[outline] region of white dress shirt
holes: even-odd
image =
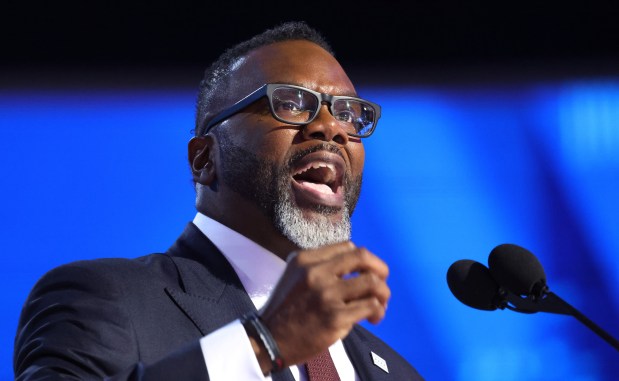
[[[265,304],[286,266],[285,261],[261,246],[235,231],[198,212],[193,221],[200,231],[207,236],[222,253],[231,264],[256,308],[260,309]],[[270,376],[264,377],[244,328],[238,319],[200,339],[200,343],[210,380],[215,381],[223,380],[232,381],[271,380]],[[360,381],[345,351],[342,341],[338,340],[329,349],[341,381]],[[291,366],[290,369],[296,381],[307,381],[307,375],[304,366]]]

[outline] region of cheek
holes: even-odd
[[[364,166],[365,156],[365,151],[362,143],[352,143],[356,145],[350,147],[349,151],[351,166],[352,175],[356,176],[362,174]]]
[[[295,132],[290,129],[275,127],[271,118],[262,118],[256,115],[251,121],[247,120],[243,123],[234,127],[235,140],[238,144],[262,159],[278,163],[284,160],[292,144]]]

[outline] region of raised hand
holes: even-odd
[[[384,262],[365,248],[358,248],[351,241],[309,250],[299,251],[291,254],[285,271],[270,298],[260,313],[261,319],[270,331],[278,345],[285,366],[305,362],[348,334],[355,324],[365,319],[373,323],[378,323],[384,316],[390,294],[390,290],[386,283],[389,270]],[[256,345],[256,341],[252,339],[261,367],[266,374],[270,369],[270,363],[267,355]]]

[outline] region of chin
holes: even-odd
[[[319,204],[315,204],[308,206],[301,206],[289,199],[278,203],[274,215],[274,222],[279,231],[292,242],[297,246],[303,249],[309,249],[350,240],[351,232],[350,214],[346,206],[336,208]]]
[[[323,221],[327,220],[335,224],[339,222],[344,218],[346,209],[343,207],[335,207],[323,205],[313,205],[309,207],[298,207],[302,214],[305,219],[312,221]]]

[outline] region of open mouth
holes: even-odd
[[[294,169],[292,176],[293,189],[297,203],[300,204],[323,205],[333,207],[342,207],[344,202],[343,193],[343,178],[345,165],[343,159],[338,155],[325,151],[319,151],[305,156],[298,162]]]

